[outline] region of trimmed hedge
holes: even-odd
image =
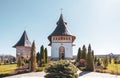
[[[45,72],[49,74],[46,74],[45,78],[78,78],[77,72],[77,68],[70,62],[66,60],[59,60],[61,61],[57,61],[49,63],[49,65],[45,68]]]

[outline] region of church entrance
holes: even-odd
[[[62,45],[59,49],[59,59],[65,59],[65,49]]]

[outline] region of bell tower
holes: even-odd
[[[16,48],[16,57],[19,58],[17,57],[22,57],[27,60],[31,59],[30,58],[31,47],[31,43],[28,38],[26,31],[24,31],[20,39],[13,47],[14,48]]]
[[[56,22],[57,26],[53,32],[48,36],[48,38],[50,42],[49,46],[51,46],[51,58],[56,60],[59,59],[72,59],[73,57],[73,48],[74,44],[73,43],[76,38],[75,36],[71,34],[72,33],[68,30],[67,25],[67,24],[65,21],[64,23],[63,14],[61,13],[60,17],[57,23]]]

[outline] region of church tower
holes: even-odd
[[[16,57],[19,58],[17,57],[22,57],[27,60],[31,59],[30,58],[31,47],[31,43],[28,38],[26,31],[24,31],[20,39],[13,47],[16,48]]]
[[[73,57],[73,48],[74,44],[73,43],[76,37],[75,36],[71,34],[66,25],[68,24],[64,21],[63,16],[62,14],[61,14],[59,19],[57,23],[57,27],[55,29],[48,37],[48,38],[50,42],[49,46],[51,46],[51,58],[55,60],[60,59],[72,59]]]

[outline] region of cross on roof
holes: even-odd
[[[63,10],[61,7],[60,11],[61,9],[61,15]]]

